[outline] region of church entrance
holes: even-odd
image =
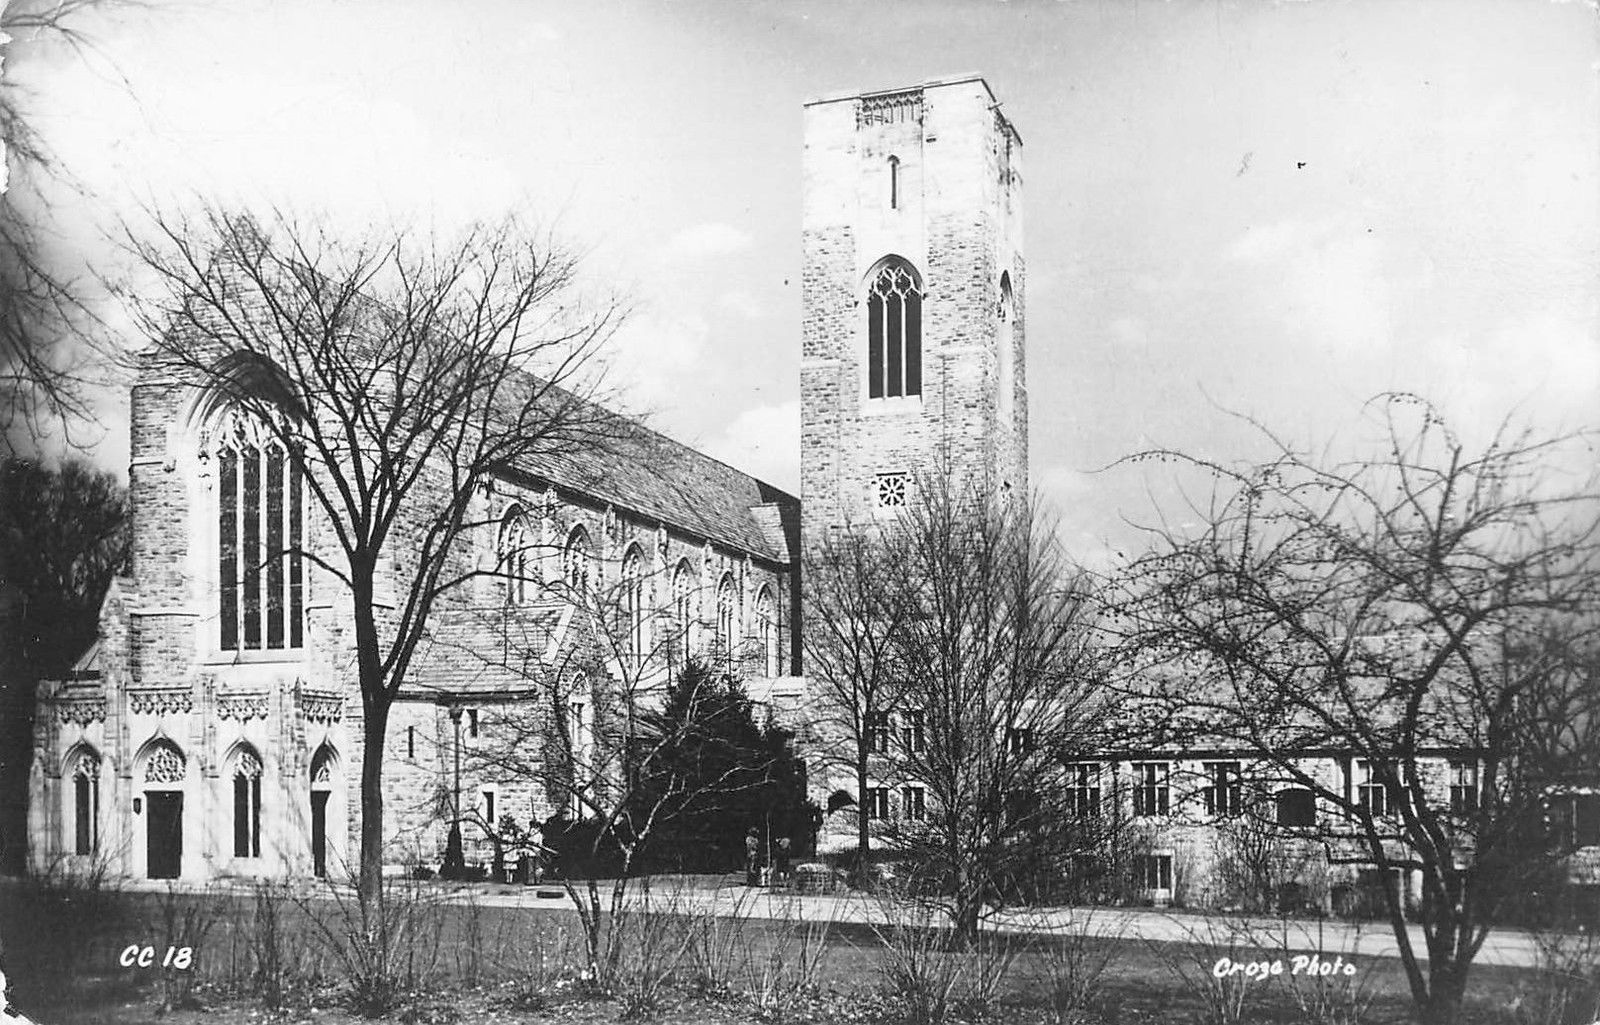
[[[164,791],[147,791],[145,796],[147,805],[147,876],[153,879],[175,879],[181,875],[182,849],[183,792]]]

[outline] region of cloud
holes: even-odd
[[[664,260],[691,260],[730,255],[750,248],[753,240],[747,232],[728,224],[720,222],[707,222],[684,229],[675,234],[664,246],[662,255]]]
[[[623,394],[631,408],[650,410],[682,398],[681,384],[701,360],[707,344],[709,325],[704,317],[689,313],[667,316],[638,315],[623,326],[612,340],[607,352],[609,386]]]
[[[795,494],[799,488],[800,424],[800,402],[796,400],[741,411],[722,433],[709,440],[704,448],[707,453],[743,471]]]
[[[766,316],[766,311],[749,292],[741,290],[736,290],[722,294],[717,298],[715,306],[720,311],[749,319],[759,319]]]
[[[1314,337],[1337,348],[1365,350],[1385,346],[1392,341],[1392,296],[1395,283],[1389,256],[1382,241],[1366,229],[1342,217],[1310,221],[1294,218],[1246,230],[1224,250],[1225,259],[1246,268],[1262,294],[1263,306],[1280,316],[1291,337]],[[1418,274],[1426,280],[1429,268],[1422,266]]]

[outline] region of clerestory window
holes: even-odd
[[[910,264],[896,256],[884,261],[870,283],[867,300],[868,320],[868,398],[888,398],[920,395],[922,390],[922,366],[921,325],[923,292],[920,278]]]

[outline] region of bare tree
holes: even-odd
[[[572,610],[559,657],[545,662],[548,635],[523,630],[532,610],[515,608],[487,615],[507,623],[507,642],[499,651],[477,650],[484,667],[524,685],[522,699],[504,702],[484,728],[469,764],[476,777],[528,784],[542,791],[559,814],[544,826],[543,843],[570,863],[559,879],[580,917],[592,981],[603,991],[615,985],[640,880],[661,866],[686,820],[729,803],[747,803],[771,784],[777,760],[753,749],[751,757],[729,763],[681,758],[683,749],[705,739],[707,723],[696,707],[726,708],[728,701],[731,664],[684,661],[685,634],[693,624],[677,622],[668,609],[649,602],[649,579],[610,571],[540,582],[533,605]],[[502,565],[527,569],[524,561],[511,556]]]
[[[474,227],[450,245],[399,233],[350,244],[281,214],[266,220],[211,211],[199,222],[158,218],[159,239],[133,243],[145,271],[164,287],[130,296],[135,315],[154,343],[148,364],[219,396],[278,446],[303,482],[318,529],[306,531],[307,543],[266,555],[307,560],[343,589],[362,706],[360,891],[364,906],[381,899],[384,740],[391,706],[409,674],[435,608],[450,592],[480,572],[463,537],[480,528],[481,489],[497,473],[610,441],[615,419],[593,403],[595,356],[618,319],[611,303],[586,312],[576,296],[576,258],[555,244],[530,240],[515,223]]]
[[[1171,738],[1232,747],[1254,756],[1263,770],[1316,795],[1318,833],[1333,860],[1367,864],[1376,872],[1418,1013],[1430,1024],[1455,1021],[1471,963],[1489,932],[1525,893],[1530,879],[1564,853],[1547,843],[1544,820],[1550,795],[1591,778],[1600,759],[1600,710],[1594,658],[1600,609],[1595,488],[1563,479],[1563,466],[1593,464],[1587,436],[1542,438],[1504,428],[1476,451],[1449,430],[1435,409],[1411,395],[1381,396],[1383,443],[1378,454],[1346,463],[1324,463],[1277,442],[1278,454],[1267,463],[1233,468],[1167,451],[1134,458],[1176,460],[1209,473],[1217,486],[1210,507],[1189,510],[1193,529],[1156,528],[1153,550],[1132,563],[1116,621],[1127,643],[1131,691],[1166,708]],[[1413,948],[1396,870],[1420,875],[1419,919],[1426,950]]]
[[[1049,523],[1027,502],[978,487],[965,488],[945,478],[924,479],[899,525],[896,551],[903,553],[898,586],[906,609],[893,641],[898,708],[920,715],[926,734],[903,746],[898,762],[903,787],[922,787],[924,807],[905,809],[890,825],[888,843],[928,876],[921,888],[936,893],[962,937],[975,937],[985,904],[1015,901],[1047,877],[1062,875],[1063,861],[1098,824],[1071,805],[1062,762],[1102,744],[1089,614],[1082,578],[1066,561]]]
[[[7,187],[0,199],[0,431],[27,430],[41,436],[53,426],[65,427],[70,439],[73,423],[94,419],[89,388],[102,378],[107,367],[105,341],[80,281],[53,250],[48,192],[52,186],[80,194],[84,187],[60,161],[30,116],[29,97],[14,75],[0,76],[0,139],[5,151]],[[83,24],[92,13],[115,6],[138,6],[131,0],[15,0],[0,11],[0,29],[13,48],[19,45],[62,45],[81,55],[93,48],[93,41]]]
[[[867,794],[874,781],[873,769],[893,764],[883,757],[891,746],[889,717],[894,711],[894,644],[909,606],[900,583],[904,570],[895,548],[900,534],[873,526],[830,531],[807,539],[803,585],[805,620],[803,636],[811,694],[808,711],[821,743],[820,765],[843,765],[853,774],[856,785],[857,872],[868,871],[872,818]],[[901,729],[914,731],[922,727],[908,721]]]

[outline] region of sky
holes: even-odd
[[[628,297],[634,313],[615,341],[613,367],[625,406],[668,433],[788,490],[798,491],[801,106],[807,99],[973,72],[984,75],[1022,136],[1032,484],[1060,515],[1062,539],[1091,566],[1141,543],[1136,528],[1180,501],[1161,466],[1114,467],[1118,458],[1157,445],[1229,461],[1262,452],[1242,413],[1301,446],[1361,445],[1365,401],[1389,388],[1423,393],[1469,438],[1513,415],[1547,432],[1600,422],[1600,30],[1592,5],[1531,0],[1231,2],[717,2],[694,0],[575,3],[322,0],[151,2],[87,16],[88,52],[26,39],[11,44],[3,73],[30,90],[29,112],[79,184],[46,211],[63,253],[115,274],[117,227],[142,207],[179,208],[197,200],[307,210],[352,233],[396,222],[445,228],[514,211],[553,230],[582,254],[589,281]],[[95,461],[126,469],[126,392],[106,391]]]

